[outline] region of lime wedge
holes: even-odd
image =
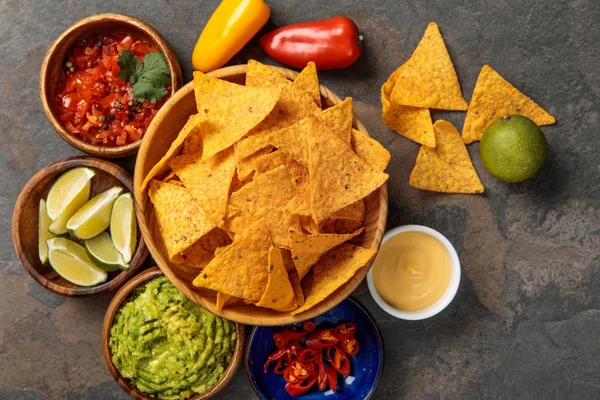
[[[93,169],[85,167],[80,167],[69,170],[61,175],[52,186],[48,194],[46,201],[47,212],[50,219],[55,220],[68,209],[72,209],[71,215],[89,199],[91,183],[91,178],[96,174]],[[80,203],[82,198],[86,198],[79,206],[75,207],[70,204],[74,201],[78,199]]]
[[[132,259],[132,255],[135,249],[136,243],[137,227],[133,199],[131,193],[124,193],[119,196],[115,202],[112,211],[110,223],[110,230],[112,239],[116,248],[121,254],[125,263],[129,263]]]
[[[47,240],[49,262],[53,269],[62,277],[75,285],[84,286],[93,286],[106,281],[107,277],[107,272],[95,266],[88,256],[84,248],[80,245],[68,239],[60,237],[55,237]]]
[[[69,233],[79,239],[89,239],[99,234],[108,228],[112,209],[115,200],[122,191],[122,187],[114,187],[95,196],[82,206],[69,220],[66,226]]]
[[[48,261],[48,247],[46,241],[54,236],[48,229],[51,223],[52,222],[47,213],[46,205],[46,201],[43,199],[41,199],[39,204],[38,223],[38,242],[39,258],[41,263],[44,264]]]
[[[118,269],[127,270],[130,266],[126,263],[125,263],[121,254],[114,245],[113,241],[108,233],[103,232],[91,239],[85,240],[85,248],[88,255],[93,262],[102,269],[108,272],[114,271]]]

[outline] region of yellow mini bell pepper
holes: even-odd
[[[209,72],[222,66],[230,60],[264,26],[270,17],[270,7],[262,0],[223,0],[211,17],[202,32],[194,49],[192,57],[192,63],[195,69],[204,72]]]

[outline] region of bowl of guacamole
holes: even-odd
[[[187,298],[155,267],[139,274],[122,287],[112,300],[105,317],[103,332],[104,356],[110,371],[122,388],[135,398],[177,400],[210,398],[226,385],[239,367],[243,350],[244,335],[243,326],[227,320],[209,312]]]

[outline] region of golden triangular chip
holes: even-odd
[[[217,252],[212,260],[194,280],[193,285],[203,287],[254,302],[258,302],[265,290],[268,280],[268,255],[272,242],[265,220],[257,220],[248,229],[236,236],[232,244]]]
[[[258,176],[251,182],[242,187],[241,189],[231,194],[229,201],[227,218],[225,224],[225,229],[230,232],[239,233],[243,231],[255,221],[267,217],[269,213],[282,209],[291,200],[295,193],[290,175],[285,166],[281,166],[264,174]]]
[[[174,140],[164,156],[154,165],[145,178],[141,186],[141,191],[144,191],[149,182],[155,177],[166,172],[168,168],[167,162],[175,155],[189,135],[193,133],[196,134],[200,134],[201,128],[204,118],[202,114],[195,114],[190,117],[180,132],[175,140]]]
[[[484,188],[474,168],[464,143],[455,127],[449,122],[439,119],[434,125],[436,136],[437,145],[435,149],[422,146],[418,155],[415,166],[410,176],[410,185],[420,189],[448,193],[482,193]]]
[[[310,269],[319,259],[325,253],[337,246],[351,239],[361,233],[363,229],[362,228],[352,233],[343,235],[333,234],[326,234],[304,235],[300,233],[293,233],[291,236],[291,244],[292,258],[300,279],[304,278]]]
[[[204,235],[191,246],[176,256],[171,260],[172,262],[198,268],[204,268],[214,256],[215,253],[218,248],[226,246],[230,244],[231,240],[225,231],[218,228],[215,228]]]
[[[430,23],[427,28],[422,39],[409,60],[399,68],[396,83],[393,89],[391,98],[393,104],[417,107],[450,110],[466,110],[468,106],[462,95],[459,82],[451,60],[438,27],[436,23]]]
[[[236,152],[237,166],[237,175],[240,180],[244,181],[254,176],[255,171],[255,167],[254,162],[259,158],[263,156],[267,155],[273,151],[272,145],[259,150],[253,154],[244,158],[240,158]]]
[[[177,256],[214,228],[215,224],[208,218],[202,209],[196,202],[190,192],[185,188],[178,185],[151,180],[148,192],[150,199],[153,204],[160,230],[168,252],[169,259],[173,260]]]
[[[218,226],[222,224],[227,211],[227,206],[230,186],[234,176],[236,167],[235,158],[231,147],[206,160],[202,161],[194,155],[185,155],[179,156],[171,160],[169,164],[195,199],[197,203],[205,212],[208,218],[210,219]]]
[[[484,65],[479,75],[465,120],[462,135],[463,141],[468,144],[480,140],[485,129],[495,120],[507,115],[518,114],[528,117],[538,125],[547,125],[555,123],[555,118],[537,104],[531,99],[515,88],[488,65]]]
[[[419,108],[394,104],[391,101],[391,94],[396,82],[398,75],[398,71],[395,71],[390,77],[386,83],[382,86],[381,93],[381,98],[383,109],[382,114],[382,118],[385,124],[397,133],[411,140],[429,147],[435,147],[435,137],[429,109],[425,108]]]
[[[342,208],[364,198],[387,181],[389,175],[375,170],[353,152],[351,148],[330,131],[323,123],[313,116],[309,118],[309,124],[307,128],[307,140],[309,147],[309,164],[311,204],[311,210],[314,221],[318,224]]]
[[[207,122],[202,128],[202,158],[206,159],[231,146],[267,117],[278,103],[281,93],[281,89],[273,87],[250,87],[236,84],[212,77],[198,71],[194,73],[194,89],[197,106],[199,113],[204,115]]]
[[[232,298],[232,296],[219,292],[217,292],[216,302],[215,306],[216,310],[217,313],[221,311],[227,302],[228,300]]]
[[[356,154],[370,165],[376,169],[383,172],[386,168],[391,158],[390,152],[386,149],[376,140],[370,137],[365,133],[352,128],[352,146]]]
[[[309,94],[313,99],[316,105],[320,108],[322,107],[321,101],[320,88],[316,66],[314,62],[310,61],[305,68],[301,71],[293,82],[295,86],[303,90]]]
[[[364,201],[365,200],[361,199],[356,202],[344,207],[331,215],[330,219],[343,219],[355,221],[360,222],[364,222],[366,210]]]
[[[358,270],[367,264],[376,253],[376,249],[367,249],[347,243],[344,243],[330,251],[321,257],[317,264],[312,268],[313,274],[312,284],[310,288],[305,294],[305,302],[303,306],[291,312],[292,316],[298,314],[310,309],[325,299],[352,278]]]
[[[281,250],[275,247],[270,247],[268,257],[268,280],[265,291],[260,300],[256,305],[262,307],[273,309],[279,311],[289,311],[295,308],[294,300],[294,291],[290,282],[287,271],[284,266]]]

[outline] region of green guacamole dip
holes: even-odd
[[[163,399],[186,399],[197,393],[203,393],[216,384],[231,360],[236,338],[235,325],[203,309],[188,299],[169,282],[166,277],[158,277],[137,288],[129,299],[120,308],[111,329],[109,345],[113,355],[112,361],[122,376],[127,379],[142,392]]]

